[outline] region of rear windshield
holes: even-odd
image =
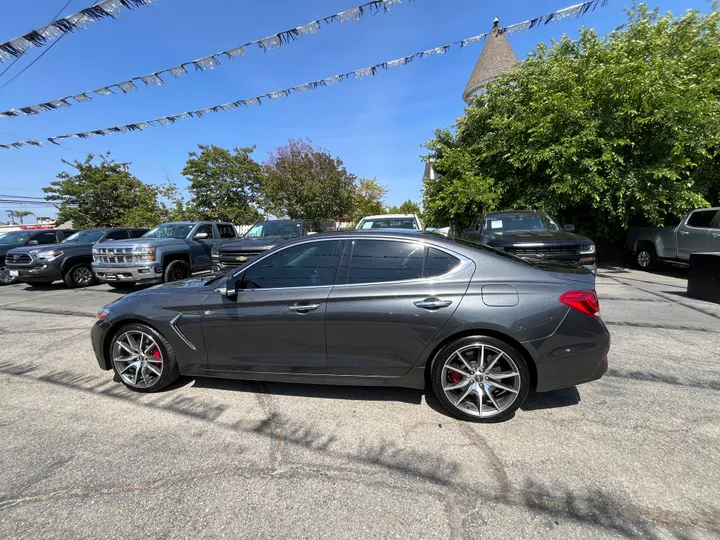
[[[363,220],[359,228],[362,229],[404,229],[417,230],[418,228],[416,220],[412,218],[379,218],[373,219]]]

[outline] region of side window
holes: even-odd
[[[124,230],[120,230],[116,231],[112,231],[105,236],[103,240],[119,240],[126,239],[130,236],[128,236],[128,231]]]
[[[430,277],[439,276],[446,273],[459,264],[460,260],[444,252],[434,248],[429,248],[428,250],[426,262],[425,277]]]
[[[203,225],[200,225],[197,229],[193,235],[193,236],[201,233],[205,233],[208,235],[208,239],[216,238],[216,236],[214,232],[214,229],[211,224],[207,224]]]
[[[690,227],[705,228],[709,228],[711,223],[717,212],[716,210],[698,210],[700,211],[693,212],[687,221],[686,225]]]
[[[50,244],[57,243],[56,235],[55,232],[43,232],[33,237],[32,239],[37,241],[39,245],[40,244]]]
[[[301,244],[289,247],[272,255],[252,266],[244,274],[238,289],[257,289],[320,286],[326,284],[326,277],[337,257],[333,257],[340,241],[335,241],[320,241]]]
[[[220,238],[236,238],[237,236],[236,232],[233,226],[229,224],[218,224],[219,234],[220,232]]]
[[[410,242],[383,240],[355,240],[352,253],[348,278],[348,284],[398,281],[421,278],[423,273],[423,266],[425,255],[425,249],[423,245]]]
[[[130,237],[133,238],[139,238],[143,236],[149,230],[145,229],[134,229],[130,231]]]

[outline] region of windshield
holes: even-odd
[[[416,220],[412,218],[379,218],[373,219],[363,220],[359,229],[407,229],[416,230],[418,229]]]
[[[278,237],[292,238],[301,236],[302,232],[302,222],[281,223],[265,222],[256,224],[245,236],[245,238]]]
[[[501,234],[505,232],[526,231],[559,231],[560,227],[547,215],[543,213],[537,213],[533,214],[495,214],[487,215],[484,220],[483,233]]]
[[[21,245],[27,240],[31,233],[24,231],[13,231],[9,232],[0,233],[0,244],[12,244]]]
[[[85,231],[78,231],[67,238],[61,243],[93,243],[99,241],[105,233],[107,231],[99,230],[87,230]]]
[[[183,239],[189,234],[193,226],[192,224],[165,224],[156,227],[143,235],[143,238],[170,238]]]

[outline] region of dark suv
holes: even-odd
[[[7,268],[5,263],[7,252],[12,249],[24,246],[29,246],[53,244],[61,242],[76,231],[69,229],[57,229],[49,230],[45,229],[43,230],[19,230],[4,232],[0,232],[0,285],[8,285],[17,282],[17,276],[11,276]]]
[[[242,240],[214,247],[211,254],[212,258],[212,271],[221,272],[241,266],[266,252],[270,249],[291,239],[315,233],[312,227],[312,222],[303,220],[269,220],[256,223],[245,235]]]
[[[536,211],[506,211],[481,214],[477,217],[472,227],[463,230],[463,237],[531,261],[545,261],[579,263],[594,272],[597,270],[595,255],[595,243],[589,238],[575,233],[575,227],[571,225],[560,226],[554,219],[544,212]]]
[[[46,285],[58,280],[63,280],[68,287],[86,287],[96,283],[97,279],[91,269],[93,244],[140,237],[149,230],[144,228],[103,228],[101,229],[89,229],[76,232],[59,243],[54,243],[40,247],[33,245],[10,250],[6,257],[6,266],[11,276],[21,282],[33,285]]]

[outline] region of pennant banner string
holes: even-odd
[[[108,17],[115,18],[121,14],[124,9],[132,9],[147,6],[158,0],[104,0],[69,16],[56,20],[45,26],[31,31],[23,35],[0,44],[0,64],[12,58],[17,58],[23,55],[25,51],[31,47],[42,47],[64,35],[75,31],[84,29],[92,23]]]
[[[102,136],[114,133],[123,133],[143,130],[153,126],[164,126],[189,118],[202,118],[209,114],[262,104],[265,101],[302,93],[322,87],[329,86],[351,79],[360,79],[375,75],[380,71],[410,64],[413,60],[446,53],[452,49],[461,48],[484,41],[493,31],[510,35],[569,17],[580,17],[599,6],[605,6],[611,0],[591,0],[558,11],[462,40],[383,63],[297,86],[266,94],[206,108],[134,123],[95,130],[46,138],[48,142],[37,140],[21,141],[0,145],[1,149],[12,149],[28,146],[43,146],[49,143],[59,145],[58,141],[73,138],[86,139],[95,136]]]
[[[220,59],[234,59],[246,55],[247,49],[257,46],[265,52],[279,48],[284,44],[288,44],[304,36],[317,33],[324,24],[356,22],[368,13],[373,14],[390,12],[389,6],[403,2],[410,2],[414,0],[373,0],[354,8],[319,19],[298,27],[285,31],[198,59],[170,67],[156,72],[122,81],[81,93],[24,107],[11,109],[0,113],[0,118],[12,118],[25,115],[30,116],[57,109],[70,107],[74,104],[92,101],[92,96],[102,96],[113,95],[118,92],[126,94],[142,87],[161,86],[166,82],[163,76],[170,76],[176,79],[191,72],[210,70],[222,64]]]

